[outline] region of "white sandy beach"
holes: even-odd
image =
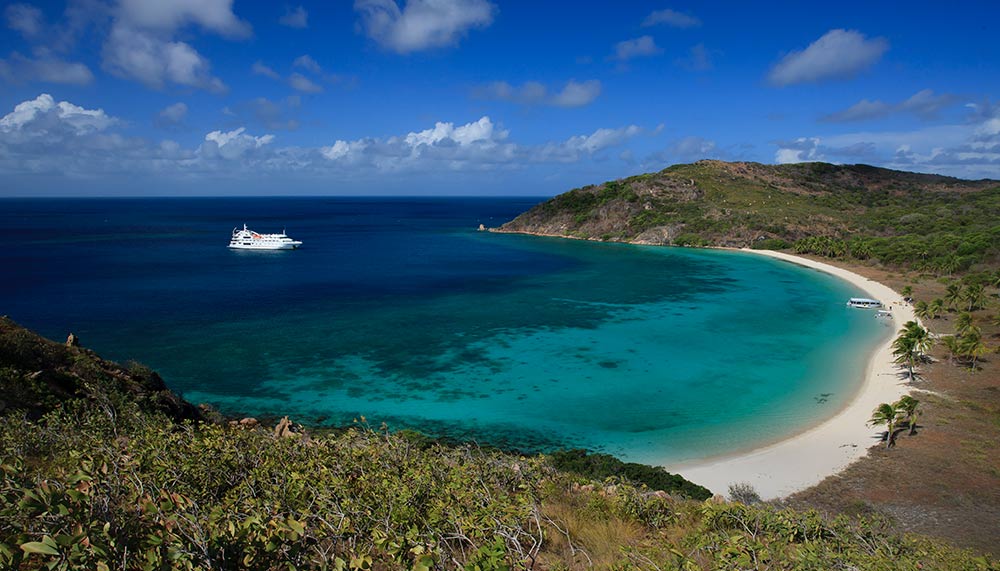
[[[893,363],[891,345],[895,333],[871,356],[863,383],[854,399],[834,417],[794,437],[753,451],[701,462],[664,465],[668,470],[707,487],[717,494],[726,494],[731,483],[750,482],[763,499],[779,498],[807,488],[840,471],[866,454],[869,447],[880,444],[881,430],[865,426],[873,410],[881,403],[894,402],[909,391],[910,387],[899,366]],[[745,250],[752,253],[769,256],[826,272],[848,281],[892,308],[894,333],[907,321],[915,319],[912,307],[902,302],[902,296],[887,286],[846,270],[828,264],[774,251]]]

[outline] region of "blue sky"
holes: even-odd
[[[1000,178],[1000,43],[994,40],[1000,2],[842,2],[830,3],[518,2],[499,0],[358,0],[280,3],[221,0],[72,0],[68,2],[17,2],[3,4],[0,66],[0,196],[382,194],[551,195],[579,186],[707,158],[775,163],[816,160],[866,164],[973,178]]]

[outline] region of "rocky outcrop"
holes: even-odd
[[[69,400],[83,400],[101,402],[113,407],[135,403],[145,410],[163,413],[175,421],[189,420],[202,421],[207,419],[204,412],[168,389],[164,381],[155,371],[140,365],[126,366],[100,358],[93,351],[80,347],[78,338],[72,333],[63,344],[48,340],[18,325],[4,316],[0,321],[0,400],[6,404],[0,415],[13,414],[16,410],[31,418],[38,418]]]

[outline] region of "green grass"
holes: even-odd
[[[512,229],[529,229],[568,216],[570,234],[584,238],[608,237],[628,241],[654,228],[673,228],[675,245],[717,245],[765,248],[790,248],[796,252],[877,262],[887,266],[941,275],[954,275],[997,265],[1000,256],[1000,183],[975,182],[854,165],[843,166],[818,163],[795,165],[728,164],[715,161],[702,161],[693,164],[673,166],[662,171],[575,189],[545,202],[508,225]]]

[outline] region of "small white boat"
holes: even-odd
[[[877,309],[883,307],[882,301],[868,298],[850,298],[846,304],[849,307],[872,309]]]
[[[301,241],[294,240],[290,238],[283,232],[279,234],[262,234],[248,229],[245,223],[242,230],[234,228],[232,234],[230,243],[228,247],[232,249],[271,250],[287,250],[296,249],[303,244]]]

